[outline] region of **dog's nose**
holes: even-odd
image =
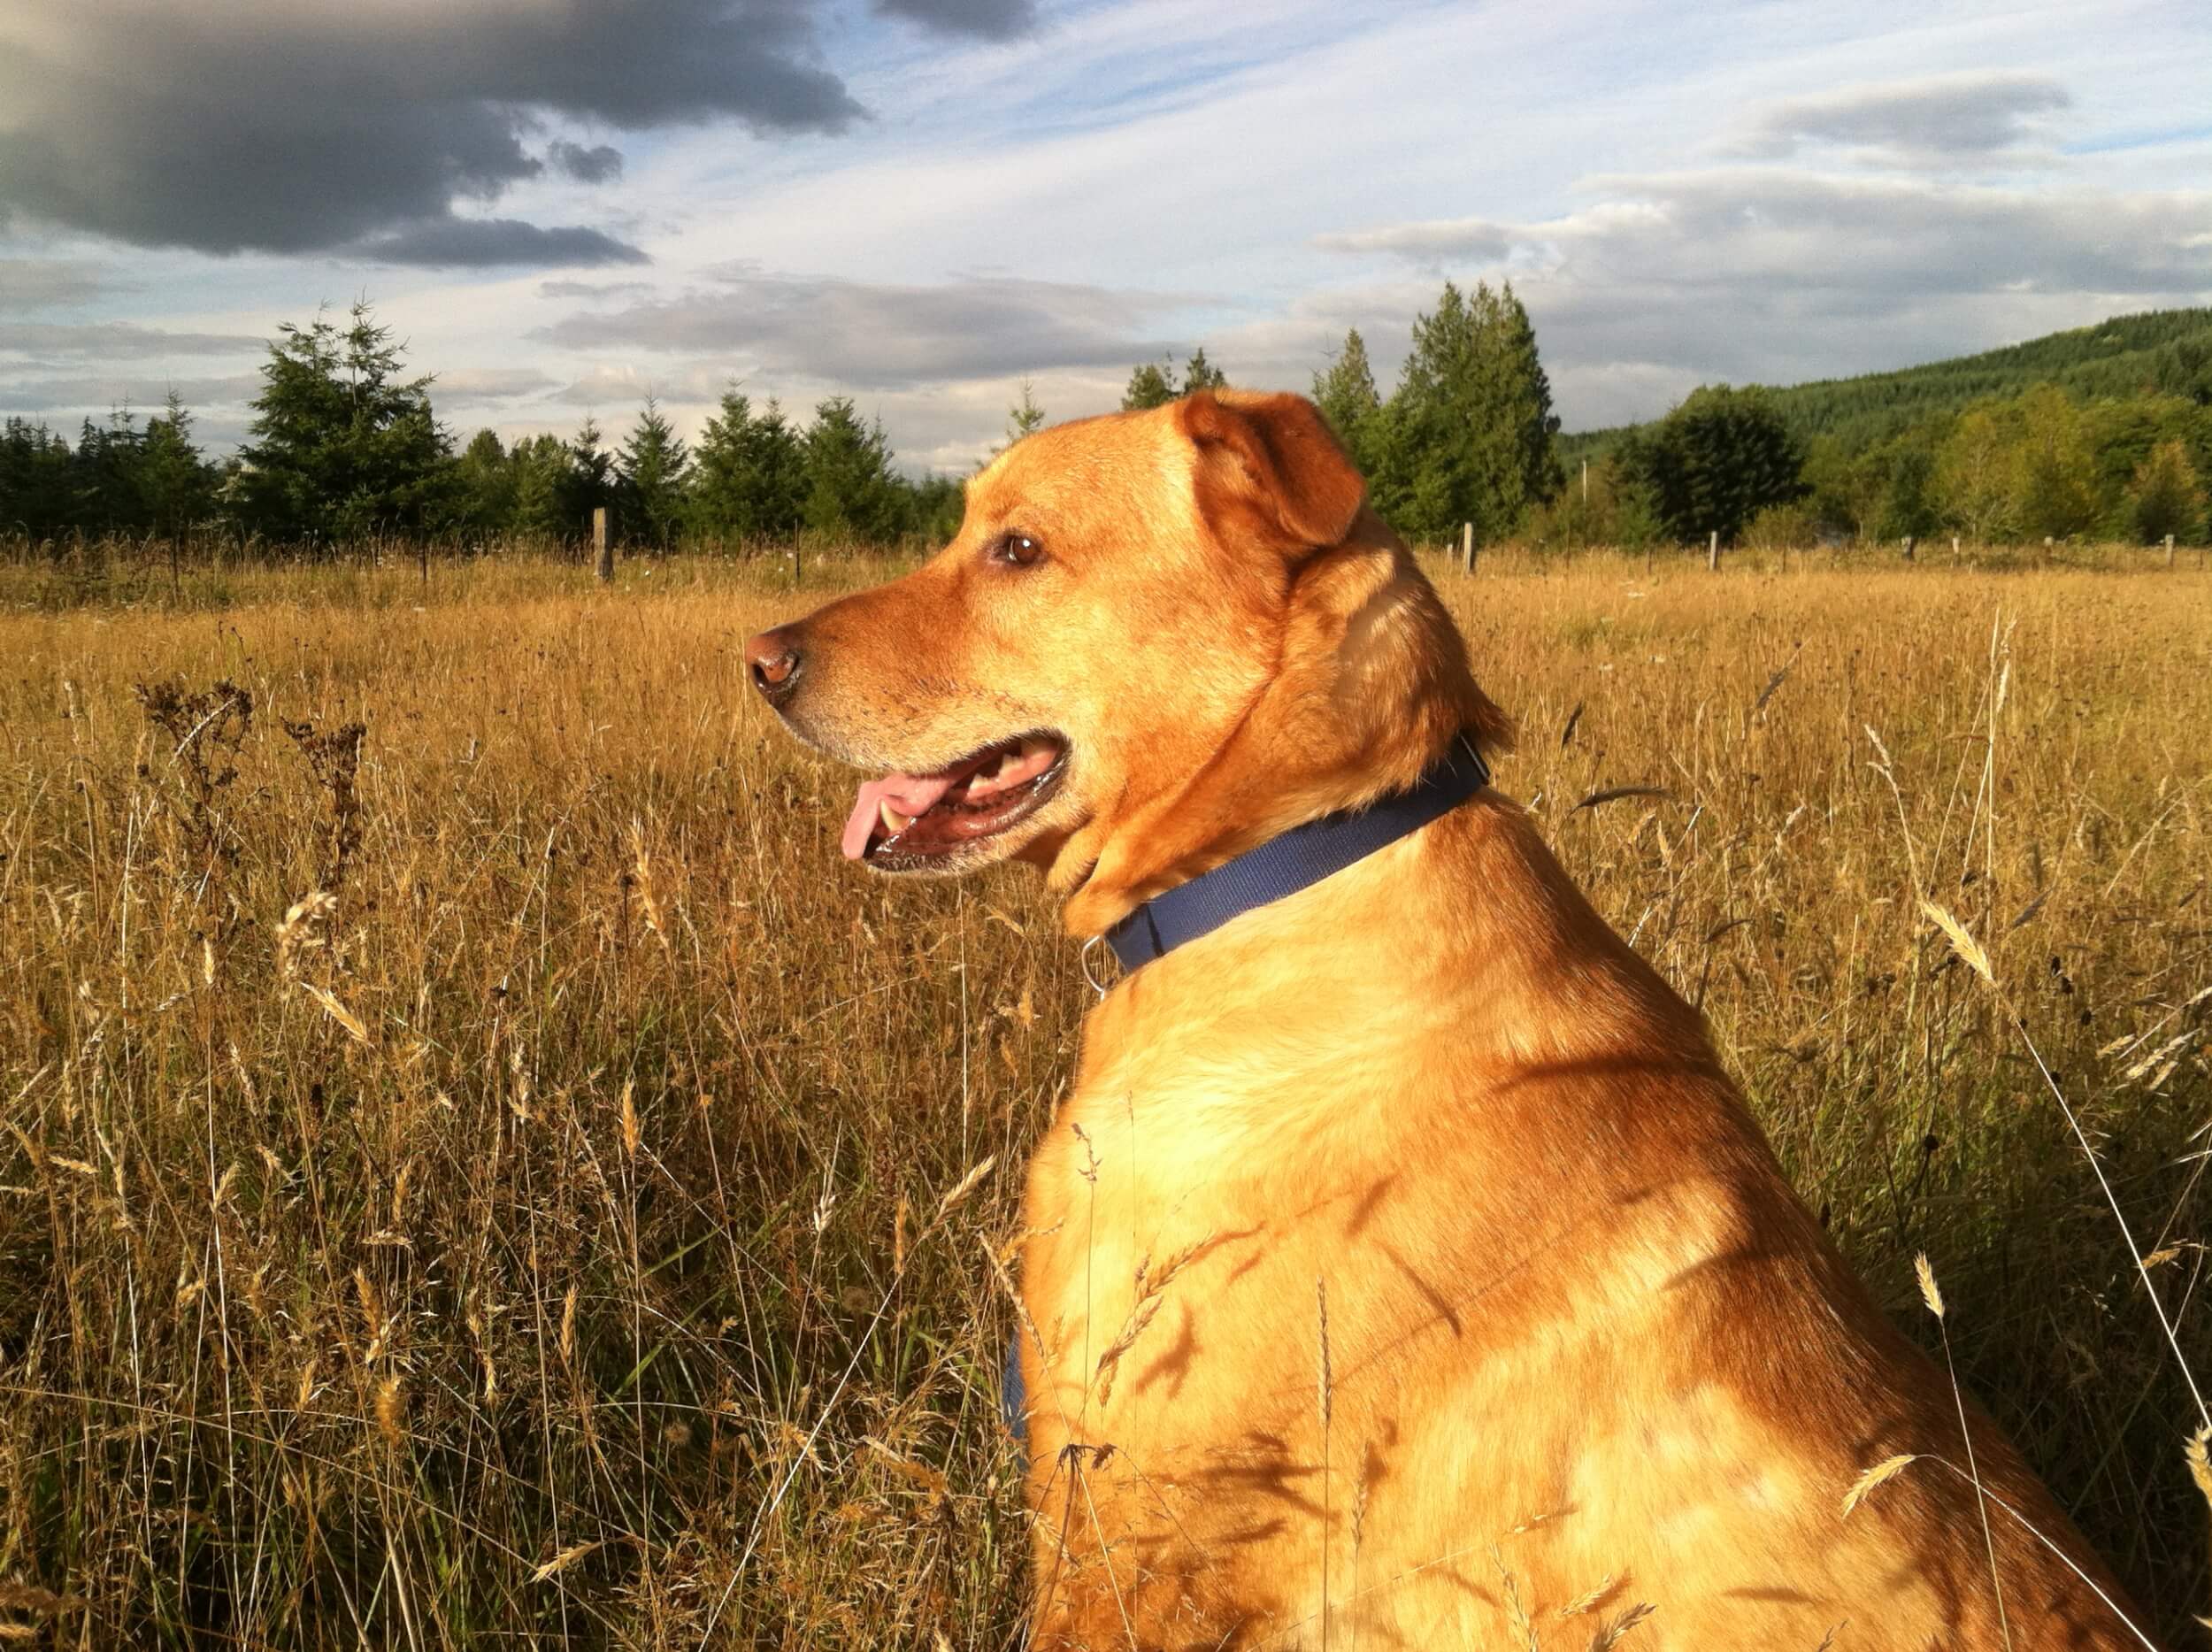
[[[782,699],[795,688],[801,671],[803,656],[796,627],[777,627],[755,635],[745,646],[744,655],[754,686],[772,703]]]

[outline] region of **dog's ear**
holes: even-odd
[[[1198,391],[1177,403],[1179,426],[1198,449],[1196,484],[1201,513],[1217,532],[1254,531],[1293,554],[1337,545],[1346,537],[1365,499],[1365,483],[1312,402],[1295,394]]]

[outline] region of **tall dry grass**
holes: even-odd
[[[457,567],[213,573],[134,605],[67,603],[1,580],[0,909],[0,1629],[62,1644],[1004,1646],[1016,1636],[1025,1538],[995,1395],[1010,1311],[985,1248],[1010,1237],[1023,1159],[1068,1069],[1087,990],[1048,906],[1018,873],[955,887],[872,883],[834,858],[849,778],[798,751],[754,702],[737,657],[748,632],[812,601],[772,571],[695,561],[634,564],[604,592],[574,570],[495,559]],[[1522,751],[1499,765],[1609,916],[1707,1015],[1804,1194],[1890,1304],[1997,1413],[2171,1633],[2206,1600],[2204,1513],[2181,1452],[2198,1415],[2093,1172],[2008,1017],[2016,1008],[2081,1119],[2189,1359],[2212,1344],[2200,1306],[2212,941],[2212,584],[2193,572],[1983,573],[1738,562],[1729,572],[1593,557],[1557,568],[1506,557],[1471,580],[1438,568],[1487,687],[1522,719]],[[2002,992],[1966,967],[1922,903],[1956,915]],[[1943,1320],[1919,1308],[1919,1253],[1943,1279]]]

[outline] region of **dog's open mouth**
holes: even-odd
[[[946,864],[972,848],[1007,832],[1041,807],[1056,791],[1064,772],[1067,749],[1065,740],[1050,732],[1036,732],[1000,741],[923,776],[895,772],[863,784],[841,841],[844,856],[887,871],[924,870]]]

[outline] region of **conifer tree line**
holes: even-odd
[[[165,412],[142,423],[126,410],[103,426],[86,420],[77,442],[17,417],[0,426],[0,530],[42,540],[69,533],[173,534],[194,528],[257,534],[271,542],[334,546],[378,537],[431,537],[468,545],[516,538],[573,542],[602,506],[626,542],[664,549],[686,542],[787,543],[801,533],[839,543],[887,544],[909,536],[943,538],[957,525],[961,496],[956,479],[903,475],[879,421],[864,419],[849,397],[825,398],[803,425],[772,398],[758,403],[733,386],[694,443],[687,443],[649,395],[626,434],[614,441],[588,415],[572,438],[543,434],[507,443],[486,428],[458,447],[432,410],[433,377],[407,374],[401,348],[364,301],[343,319],[282,326],[270,345],[246,442],[228,462],[212,463],[193,444],[191,414],[173,397]]]
[[[1314,398],[1370,481],[1371,498],[1387,521],[1417,543],[1517,538],[1548,548],[1738,541],[1799,543],[1956,534],[1980,542],[2094,538],[2201,544],[2208,532],[2205,479],[2212,474],[2212,314],[2159,312],[1928,368],[1785,389],[1701,386],[1661,419],[1624,430],[1563,438],[1531,319],[1511,287],[1446,283],[1432,309],[1415,318],[1397,384],[1383,396],[1363,337],[1354,329],[1311,381]],[[588,417],[572,438],[542,434],[507,443],[488,428],[458,445],[432,410],[433,378],[407,374],[400,348],[365,301],[343,318],[281,327],[270,345],[246,444],[219,465],[196,446],[191,412],[176,399],[143,422],[127,411],[66,437],[17,417],[0,425],[0,531],[42,541],[72,533],[178,535],[211,528],[311,547],[387,536],[432,537],[462,544],[578,539],[595,507],[609,507],[618,537],[641,546],[781,544],[802,534],[834,544],[943,540],[960,520],[959,480],[901,473],[884,431],[842,396],[822,400],[806,423],[733,386],[688,444],[650,396],[618,441]],[[1229,380],[1202,348],[1133,368],[1121,406],[1144,410]],[[1005,427],[1009,444],[1047,422],[1026,378]]]

